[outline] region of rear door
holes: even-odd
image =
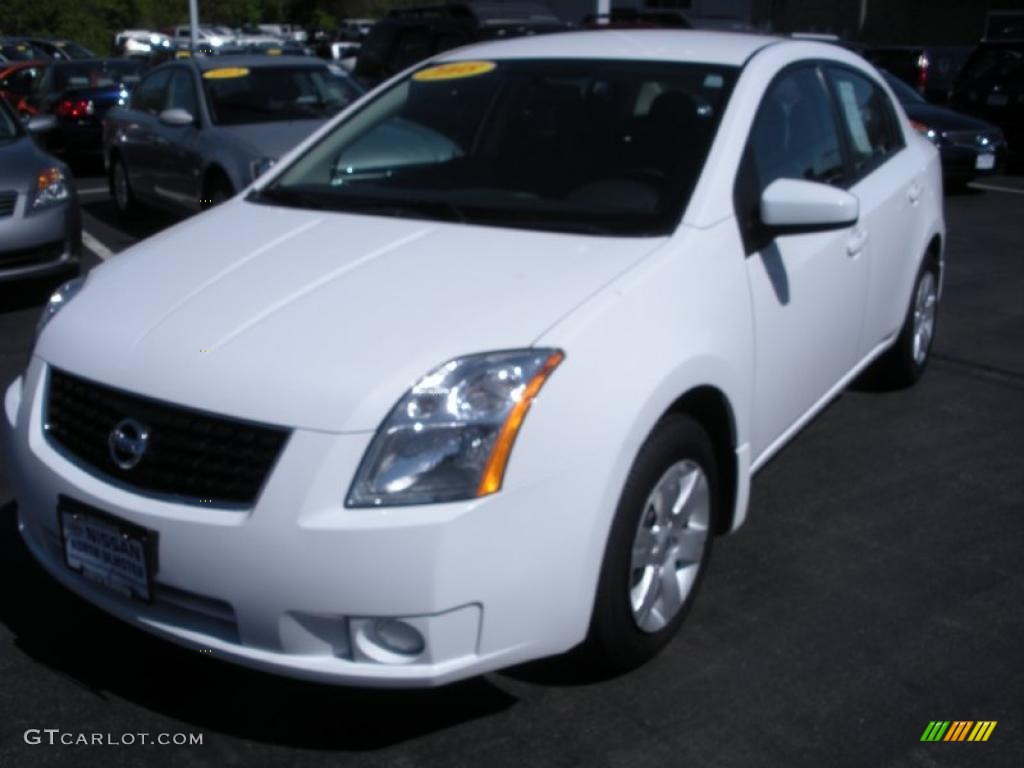
[[[771,236],[760,225],[760,197],[766,187],[776,179],[787,178],[847,187],[848,179],[839,128],[822,72],[813,64],[799,64],[783,70],[770,84],[755,116],[736,185],[736,212],[747,252],[746,264],[755,324],[755,384],[752,443],[752,456],[763,461],[823,400],[852,367],[856,358],[866,293],[867,267],[862,251],[865,236],[860,224],[835,230]]]
[[[113,141],[125,164],[133,190],[136,194],[152,198],[160,170],[160,156],[157,143],[158,139],[159,114],[164,108],[172,69],[166,67],[156,70],[143,78],[132,93],[129,106],[119,114]]]
[[[896,110],[886,92],[876,81],[865,74],[843,66],[826,67],[827,76],[840,117],[843,139],[847,147],[851,166],[851,192],[859,198],[862,226],[869,236],[863,250],[868,282],[866,311],[858,345],[858,359],[866,356],[881,343],[899,331],[907,305],[908,265],[916,264],[920,254],[911,253],[913,227],[910,222],[918,215],[923,192],[923,170],[906,149]]]

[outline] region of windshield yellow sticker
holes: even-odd
[[[430,67],[413,74],[413,80],[421,82],[441,81],[478,76],[490,72],[496,68],[496,63],[487,61],[459,61]]]
[[[282,49],[278,48],[269,48],[266,50],[266,54],[272,56],[277,56],[282,54]]]
[[[203,73],[203,79],[224,79],[239,78],[247,76],[250,71],[248,68],[238,67],[226,67],[209,70]]]

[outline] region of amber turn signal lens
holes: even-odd
[[[532,401],[550,375],[564,358],[564,353],[557,351],[550,355],[541,368],[528,383],[520,399],[509,413],[499,433],[483,471],[477,492],[478,497],[497,492],[501,487],[506,466],[516,437]]]

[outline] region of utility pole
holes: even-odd
[[[191,50],[194,55],[196,49],[198,38],[199,15],[198,14],[198,0],[189,0],[190,29],[191,45]]]

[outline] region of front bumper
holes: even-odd
[[[968,181],[974,178],[996,174],[1001,172],[1006,162],[1007,152],[1005,142],[982,150],[976,148],[957,145],[943,145],[939,147],[944,178],[948,181]],[[977,168],[978,157],[982,154],[989,154],[994,155],[994,164],[992,168],[982,169]]]
[[[47,378],[45,365],[35,357],[24,380],[13,382],[5,396],[5,452],[18,505],[19,529],[30,551],[50,574],[81,597],[141,628],[181,644],[244,665],[304,679],[375,686],[435,686],[570,648],[587,632],[603,538],[579,534],[580,518],[593,516],[599,490],[582,471],[466,502],[387,509],[345,509],[341,503],[371,435],[293,432],[254,508],[240,511],[186,505],[144,496],[106,484],[56,452],[42,433],[42,417]],[[79,576],[65,567],[55,511],[59,493],[156,532],[159,544],[153,603],[146,604],[115,594]],[[391,658],[367,641],[367,627],[373,618],[398,618],[417,628],[426,640],[426,649],[416,658]]]
[[[78,262],[81,249],[81,226],[78,202],[74,197],[67,201],[36,212],[27,213],[28,199],[27,194],[20,194],[11,215],[0,218],[0,282],[43,275],[60,271]]]

